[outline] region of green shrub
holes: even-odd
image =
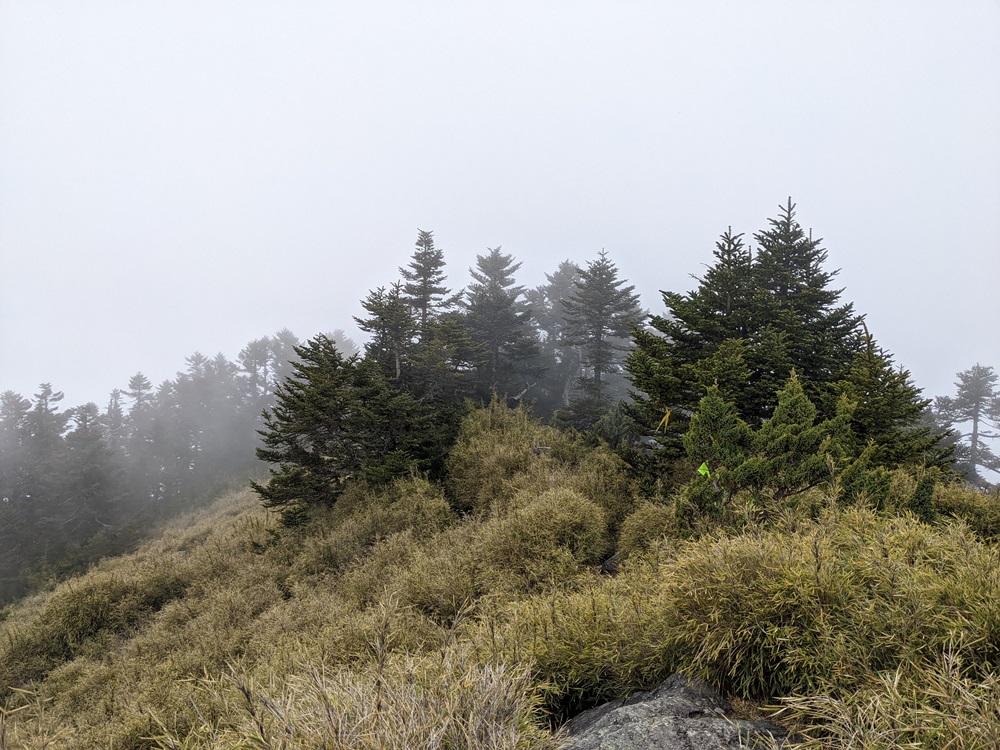
[[[461,653],[451,650],[428,657],[394,657],[365,666],[332,670],[300,665],[298,675],[286,679],[260,678],[237,667],[230,675],[203,681],[197,704],[201,716],[225,718],[207,721],[183,735],[165,726],[156,746],[166,750],[176,748],[211,748],[223,750],[249,747],[299,749],[322,747],[331,750],[395,750],[399,748],[463,748],[467,750],[555,750],[561,743],[537,726],[538,704],[525,669],[490,663],[477,663]]]
[[[487,592],[480,567],[476,558],[476,546],[481,536],[483,523],[474,521],[467,521],[461,525],[448,530],[416,552],[399,574],[392,586],[399,596],[401,603],[411,606],[443,626],[451,626],[470,605]]]
[[[38,618],[24,629],[8,630],[8,641],[0,647],[0,698],[13,687],[22,687],[41,677],[54,667],[82,653],[89,647],[104,649],[106,639],[125,636],[141,626],[168,602],[183,595],[187,581],[169,566],[153,567],[147,564],[128,577],[112,574],[90,576],[79,582],[68,582],[52,595]],[[102,644],[93,644],[100,639]]]
[[[457,440],[451,451],[447,462],[449,491],[455,508],[463,512],[486,514],[492,509],[505,510],[517,492],[519,476],[540,469],[546,473],[577,451],[569,437],[552,428],[543,426],[524,406],[513,409],[494,399],[489,406],[472,411],[464,420]]]
[[[375,492],[354,490],[345,494],[332,510],[315,513],[295,564],[296,569],[307,574],[315,574],[341,571],[361,557],[376,541],[404,531],[416,540],[430,537],[454,523],[454,516],[441,490],[423,478],[411,477],[398,480],[388,487]]]
[[[961,651],[948,649],[937,661],[924,664],[907,663],[892,671],[880,674],[861,690],[842,696],[819,695],[785,698],[775,717],[791,724],[805,741],[795,746],[803,750],[892,750],[896,748],[961,748],[965,750],[992,750],[1000,746],[1000,677],[993,673],[975,677],[963,664]]]
[[[630,515],[625,519],[622,525],[618,543],[618,550],[624,560],[631,556],[648,551],[654,542],[666,536],[676,535],[677,529],[676,509],[673,504],[668,505],[662,503],[644,502]]]
[[[570,578],[578,572],[581,566],[598,563],[608,548],[607,527],[604,513],[597,504],[568,489],[552,489],[544,492],[534,500],[505,516],[491,519],[482,527],[482,536],[476,544],[477,556],[484,569],[489,588],[496,590],[527,590]]]
[[[956,635],[962,635],[981,675],[1000,664],[1000,563],[996,549],[978,542],[962,527],[932,528],[909,518],[884,518],[865,508],[827,511],[818,521],[796,521],[795,527],[748,531],[735,536],[711,535],[649,556],[586,592],[537,598],[510,605],[509,623],[497,632],[481,632],[476,639],[487,652],[535,664],[537,680],[552,686],[546,698],[552,711],[563,713],[596,703],[610,695],[648,687],[680,668],[740,697],[765,700],[780,695],[817,693],[842,694],[864,687],[875,675],[910,662],[923,663],[937,658]]]
[[[604,446],[586,450],[573,465],[566,478],[564,486],[571,488],[598,505],[605,513],[611,534],[615,535],[626,517],[636,509],[638,502],[637,491],[628,473],[628,468],[622,459]]]
[[[979,535],[987,539],[996,539],[1000,534],[1000,494],[996,489],[991,492],[956,482],[938,484],[934,489],[932,502],[935,509],[942,514],[963,520]]]

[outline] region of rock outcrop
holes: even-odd
[[[678,674],[669,678],[652,692],[643,692],[599,706],[576,716],[565,725],[564,730],[567,734],[567,750],[743,750],[756,747],[767,748],[784,747],[788,733],[776,724],[765,721],[738,720],[729,718],[731,707],[716,691],[702,681],[692,680]]]

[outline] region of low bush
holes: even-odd
[[[964,665],[960,648],[946,650],[937,661],[926,663],[909,663],[876,676],[865,688],[843,696],[817,695],[781,699],[782,707],[772,716],[791,725],[804,741],[796,747],[802,750],[891,750],[897,748],[942,748],[966,750],[993,750],[1000,746],[1000,678],[994,673],[975,675]]]
[[[180,736],[165,725],[155,745],[163,750],[210,748],[221,750],[254,747],[264,750],[302,750],[319,747],[331,750],[401,750],[405,748],[462,748],[466,750],[554,750],[561,745],[552,735],[538,728],[538,703],[526,670],[497,663],[478,663],[455,649],[425,657],[395,656],[360,667],[333,669],[300,665],[295,676],[283,680],[272,676],[263,679],[238,667],[226,676],[202,680],[196,703],[202,716],[221,717]]]
[[[978,534],[985,539],[994,540],[1000,537],[1000,490],[989,491],[956,482],[954,483],[940,484],[934,489],[933,504],[938,513],[963,520]]]
[[[629,564],[616,579],[602,581],[589,591],[529,600],[511,605],[508,626],[476,636],[483,649],[535,664],[537,680],[552,686],[546,697],[553,712],[566,713],[618,694],[650,686],[680,668],[740,697],[765,700],[795,693],[845,694],[866,686],[875,675],[909,662],[923,663],[937,659],[956,635],[962,636],[981,676],[991,672],[1000,661],[1000,566],[997,550],[978,541],[961,525],[934,529],[911,518],[884,518],[865,508],[827,511],[818,521],[797,522],[794,529],[751,530],[735,536],[710,535]]]
[[[457,440],[451,451],[447,462],[449,495],[454,506],[461,512],[487,514],[493,509],[506,511],[528,473],[543,480],[561,464],[571,461],[584,451],[567,434],[543,425],[523,407],[512,409],[495,399],[486,408],[473,410],[464,420]]]
[[[108,648],[108,639],[124,637],[145,623],[168,602],[183,595],[187,582],[182,573],[167,566],[154,566],[148,563],[135,570],[127,578],[119,574],[92,575],[81,581],[67,583],[52,595],[43,611],[31,624],[23,628],[12,627],[8,630],[6,643],[0,645],[0,699],[13,688],[22,687],[39,678],[58,665],[86,652],[88,648],[97,651]]]
[[[608,548],[606,516],[597,504],[568,489],[553,489],[543,493],[534,500],[504,516],[492,519],[482,527],[482,536],[474,547],[489,589],[523,591],[564,581],[579,572],[579,567],[598,563]]]
[[[623,521],[618,542],[618,551],[623,559],[649,551],[654,542],[667,536],[676,536],[677,528],[676,510],[674,504],[644,502],[630,515]]]

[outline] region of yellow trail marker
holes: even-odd
[[[659,431],[661,428],[665,431],[668,425],[671,414],[671,410],[667,406],[663,417],[659,423],[655,431]]]

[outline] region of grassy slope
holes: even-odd
[[[111,559],[53,591],[21,603],[0,622],[0,692],[7,714],[0,724],[0,748],[393,748],[397,747],[554,748],[548,720],[688,670],[750,701],[783,701],[785,719],[838,747],[1000,746],[1000,704],[995,675],[1000,652],[1000,558],[963,524],[929,526],[860,509],[829,509],[814,520],[795,517],[686,541],[676,537],[673,505],[638,505],[613,456],[585,448],[515,412],[493,409],[472,416],[452,457],[451,491],[467,515],[457,517],[440,489],[416,478],[374,494],[356,488],[305,528],[281,531],[249,492],[231,494],[132,555]],[[981,497],[951,489],[939,494],[939,506],[962,509],[982,526],[994,511]],[[594,567],[618,545],[631,556],[618,576],[600,575]]]

